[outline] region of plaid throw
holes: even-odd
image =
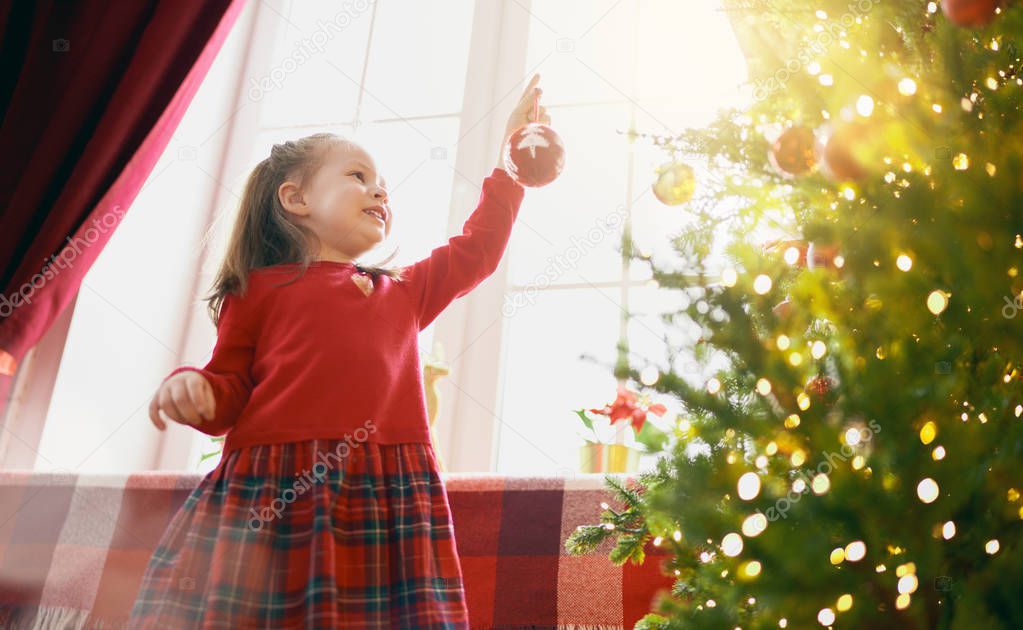
[[[662,574],[660,566],[668,550],[647,545],[644,565],[613,566],[607,558],[612,540],[590,556],[568,556],[563,543],[578,525],[598,522],[601,501],[617,504],[599,474],[558,477],[513,477],[471,473],[442,473],[450,502],[472,628],[629,628],[650,609],[657,592],[670,587],[672,579]],[[0,628],[124,628],[147,564],[171,518],[203,475],[156,472],[118,475],[45,473],[26,471],[0,471]]]

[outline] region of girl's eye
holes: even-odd
[[[363,173],[361,172],[354,172],[353,174],[359,176],[357,177],[361,180],[359,181],[365,181],[365,178]]]

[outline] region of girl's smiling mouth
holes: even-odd
[[[381,224],[386,225],[386,211],[380,206],[373,206],[362,211],[378,220]]]

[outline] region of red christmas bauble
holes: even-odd
[[[816,137],[811,129],[799,126],[787,129],[777,138],[768,151],[769,161],[774,169],[785,178],[790,179],[810,172],[816,167],[817,161],[815,153]]]
[[[565,158],[565,147],[559,135],[550,127],[541,123],[529,123],[512,133],[505,143],[503,157],[505,168],[510,175],[524,187],[541,187],[555,180],[563,169]]]
[[[784,319],[790,316],[792,311],[792,303],[786,296],[786,299],[776,305],[772,309],[772,311],[777,318]]]
[[[762,246],[764,253],[771,253],[780,252],[787,263],[797,267],[804,267],[806,264],[806,257],[809,244],[805,241],[797,239],[782,239],[768,242]],[[789,249],[794,249],[795,253],[790,253]]]
[[[807,248],[806,253],[806,265],[808,269],[813,270],[818,268],[833,269],[839,269],[840,250],[838,246],[833,244],[823,244],[811,242]]]
[[[835,380],[825,375],[821,374],[809,379],[805,388],[809,394],[824,402],[829,402],[834,397],[836,384]]]
[[[823,130],[815,149],[823,172],[832,181],[848,181],[865,179],[868,172],[857,155],[870,132],[863,123],[846,123]]]
[[[987,25],[994,19],[997,9],[1000,5],[1000,0],[942,0],[941,4],[943,12],[950,21],[960,27],[980,28]]]

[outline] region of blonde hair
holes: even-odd
[[[330,148],[350,141],[333,133],[319,133],[273,145],[269,157],[257,164],[248,177],[226,251],[209,295],[204,297],[209,315],[215,326],[219,324],[220,309],[228,292],[244,296],[250,271],[267,266],[296,263],[302,265],[292,282],[302,275],[313,261],[308,242],[315,237],[311,230],[290,220],[277,195],[279,186],[289,179],[303,186],[322,164]],[[375,276],[384,275],[400,281],[403,268],[388,268],[380,266],[394,258],[396,250],[378,265],[354,265],[358,270]]]

